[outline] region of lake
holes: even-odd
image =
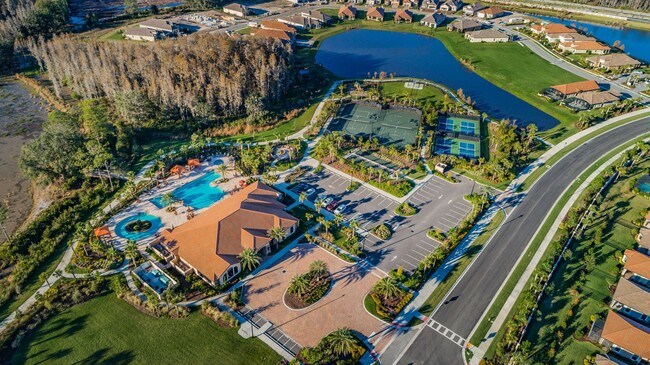
[[[626,47],[623,50],[631,56],[646,62],[650,62],[650,31],[641,30],[626,28],[618,28],[610,26],[586,22],[571,20],[565,20],[558,18],[533,14],[532,16],[551,22],[560,23],[579,29],[583,30],[602,41],[612,45],[617,40]]]
[[[370,74],[383,71],[401,76],[427,79],[445,85],[453,90],[462,88],[465,94],[475,101],[477,109],[495,118],[516,120],[518,126],[524,126],[534,121],[540,131],[549,129],[559,124],[558,120],[484,79],[460,64],[439,40],[418,34],[373,30],[353,30],[327,38],[322,42],[315,57],[316,61],[338,76],[345,78],[366,78]]]

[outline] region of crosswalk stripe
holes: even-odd
[[[464,348],[467,344],[467,340],[462,337],[440,323],[436,321],[432,318],[429,318],[427,325],[428,326],[448,339],[459,346]]]

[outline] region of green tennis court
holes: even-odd
[[[454,155],[469,158],[476,158],[480,157],[480,143],[476,141],[472,141],[448,137],[436,137],[435,142],[435,153],[442,154]]]
[[[382,109],[380,105],[372,103],[353,102],[341,106],[329,126],[329,130],[334,131],[340,131],[355,136],[360,136],[366,138],[378,138],[381,144],[393,144],[399,147],[403,147],[408,144],[415,144],[421,114],[420,110],[405,108],[393,107],[389,109]]]
[[[475,136],[480,136],[480,126],[479,121],[466,119],[455,117],[446,117],[445,119],[441,119],[438,124],[438,129],[442,131],[450,132],[454,132],[466,135]]]

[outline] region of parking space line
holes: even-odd
[[[458,213],[451,210],[449,210],[448,212],[447,210],[447,215],[453,216],[454,218],[461,219],[465,217],[465,214]]]
[[[437,224],[434,224],[434,227],[438,228],[442,228],[446,231],[455,226],[450,226],[447,224],[443,222],[438,221]]]
[[[458,224],[458,222],[455,222],[446,218],[447,217],[441,217],[440,219],[450,223],[454,226]]]

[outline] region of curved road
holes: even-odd
[[[467,339],[505,280],[536,231],[565,189],[586,169],[604,155],[627,141],[650,131],[650,116],[602,134],[574,150],[550,168],[525,195],[518,206],[513,209],[503,224],[504,228],[499,230],[448,296],[448,300],[432,315],[432,319],[445,327],[442,331],[450,330],[462,338]],[[402,364],[463,364],[462,347],[428,326],[425,325],[397,363]]]

